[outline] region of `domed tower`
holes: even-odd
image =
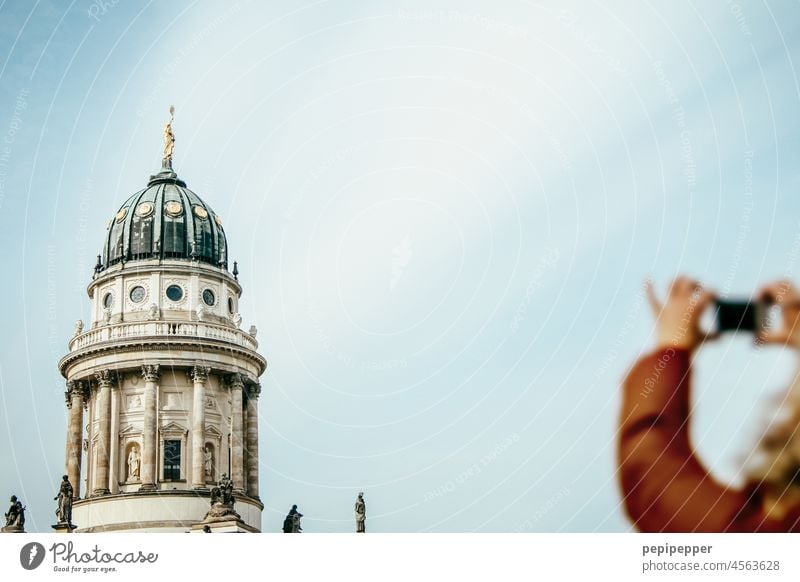
[[[227,473],[234,484],[235,507],[246,531],[260,531],[262,504],[259,498],[258,423],[259,378],[266,368],[266,360],[257,353],[256,329],[240,330],[239,303],[242,291],[235,262],[230,273],[226,238],[221,219],[198,195],[188,189],[172,168],[172,120],[165,127],[165,155],[160,173],[151,176],[145,188],[127,199],[108,223],[104,246],[87,291],[91,304],[91,323],[78,322],[66,356],[58,364],[67,381],[66,402],[68,410],[66,473],[74,488],[72,519],[79,532],[120,531],[185,531],[204,518],[209,508],[209,488]]]

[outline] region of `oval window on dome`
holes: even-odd
[[[174,284],[167,287],[166,291],[166,295],[168,299],[175,302],[180,301],[183,297],[184,293],[182,287]]]
[[[143,286],[137,285],[131,289],[130,296],[131,301],[135,303],[141,303],[145,299],[146,295],[146,291]]]
[[[182,214],[183,208],[182,204],[180,202],[172,200],[165,203],[165,210],[168,215],[174,217],[180,216]]]
[[[102,303],[104,308],[108,309],[112,307],[113,305],[113,297],[112,293],[108,292],[103,296],[103,298]]]
[[[233,314],[234,312],[234,303],[233,299],[229,297],[228,300],[228,309],[230,314]]]
[[[196,216],[202,219],[207,219],[208,217],[208,213],[206,209],[201,206],[194,206],[194,212]]]
[[[215,296],[214,292],[210,289],[205,289],[202,294],[202,298],[205,304],[209,306],[215,306]]]
[[[136,213],[139,217],[146,217],[151,215],[154,211],[154,207],[152,203],[148,202],[142,202],[137,206]]]
[[[115,217],[117,222],[121,222],[125,217],[127,214],[127,208],[121,208],[117,213]]]

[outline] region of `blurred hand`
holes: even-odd
[[[646,281],[646,291],[651,308],[656,318],[656,340],[658,348],[679,348],[693,350],[705,340],[717,337],[707,334],[701,330],[699,323],[703,313],[715,296],[711,291],[706,290],[697,282],[686,277],[678,277],[673,282],[663,303],[658,298],[650,280]]]
[[[800,293],[791,281],[786,280],[778,282],[771,283],[762,288],[757,296],[759,300],[777,305],[781,308],[782,318],[780,329],[774,331],[766,330],[762,331],[757,338],[758,341],[769,344],[786,345],[800,349],[800,299]]]

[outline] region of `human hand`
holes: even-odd
[[[764,329],[757,336],[757,341],[768,344],[786,345],[800,349],[800,292],[791,281],[785,280],[766,285],[759,292],[757,296],[758,300],[777,305],[781,308],[782,319],[780,328],[775,330]]]
[[[707,339],[713,339],[717,335],[704,333],[700,327],[699,323],[703,313],[715,296],[713,292],[705,289],[697,282],[686,277],[681,276],[674,280],[663,303],[658,299],[651,280],[645,281],[646,291],[651,308],[656,318],[656,340],[658,348],[679,348],[693,350]]]

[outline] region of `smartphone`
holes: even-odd
[[[713,328],[717,333],[730,332],[746,332],[757,334],[764,330],[769,329],[772,318],[770,312],[772,305],[767,303],[753,300],[717,300]]]

